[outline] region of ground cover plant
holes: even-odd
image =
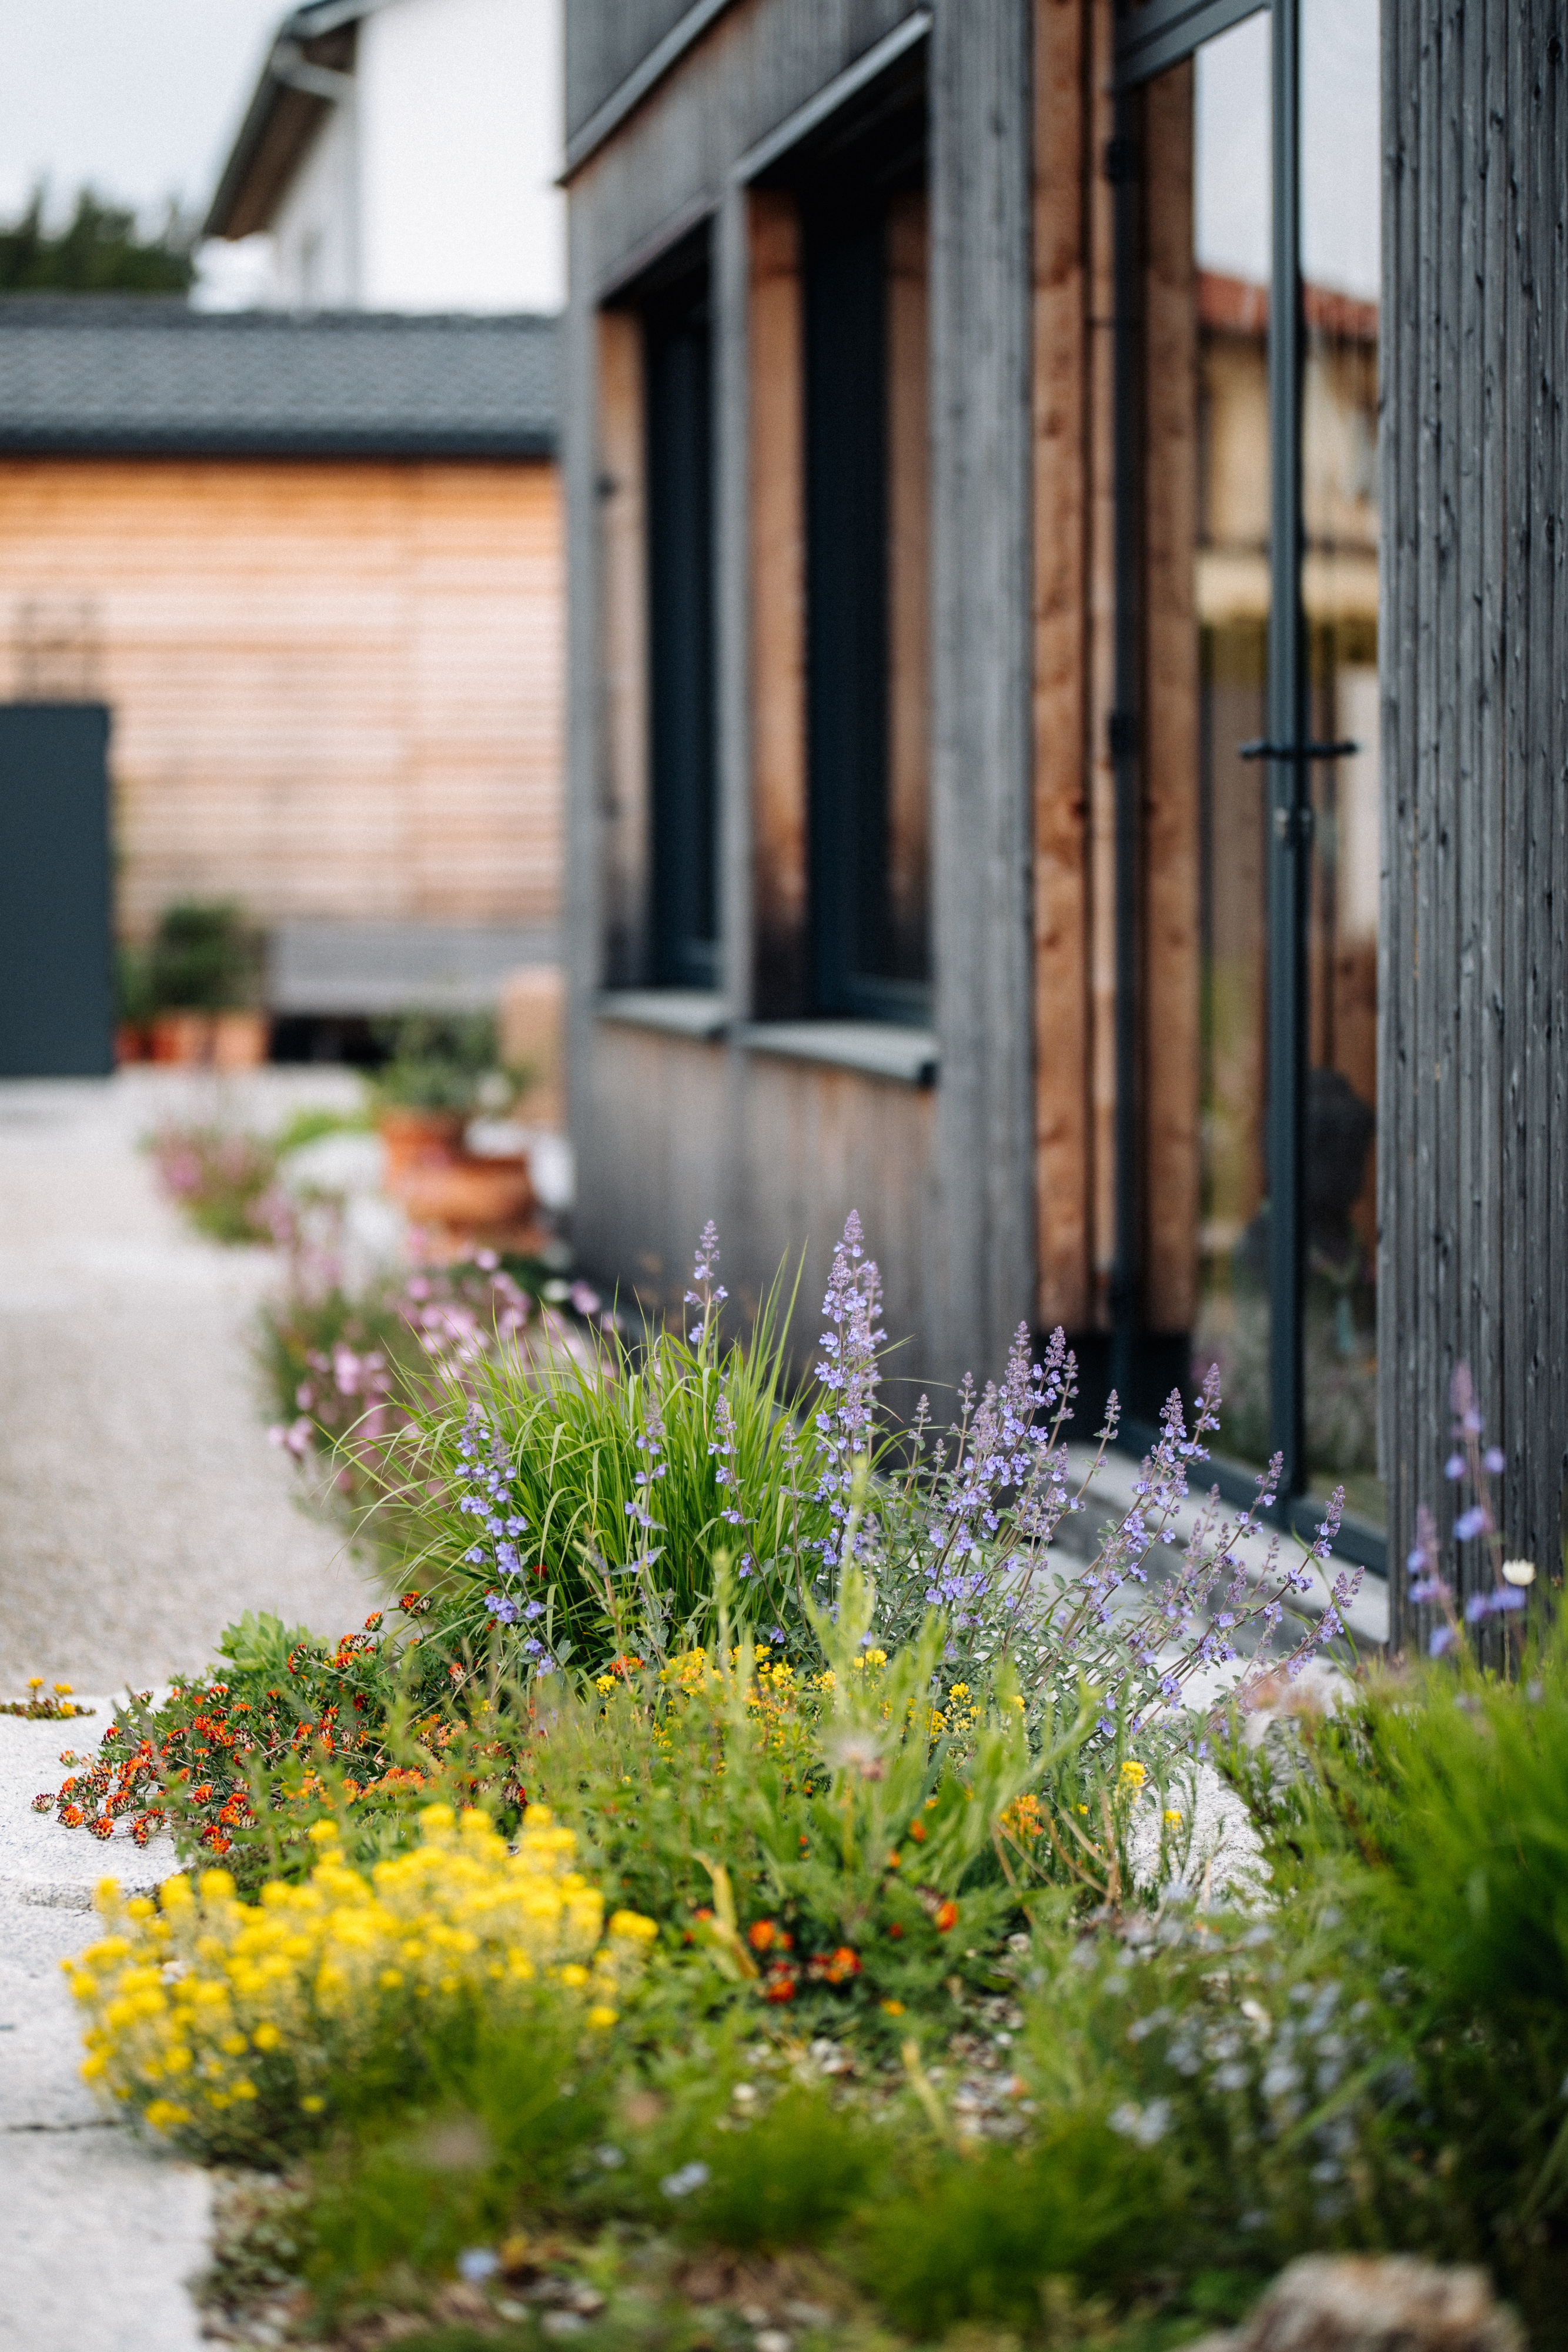
[[[143,1139],[162,1192],[206,1237],[230,1245],[298,1243],[298,1209],[281,1181],[283,1164],[290,1153],[331,1133],[363,1129],[363,1116],[306,1107],[294,1113],[277,1132],[264,1135],[215,1121],[192,1123],[167,1119]]]
[[[48,1693],[45,1692],[43,1675],[27,1677],[27,1696],[26,1699],[0,1702],[0,1714],[32,1720],[63,1720],[91,1716],[95,1711],[76,1702],[68,1683],[57,1682]]]
[[[271,1140],[219,1124],[166,1122],[145,1140],[162,1190],[183,1213],[196,1230],[211,1240],[230,1244],[260,1244],[274,1240],[273,1213],[277,1208],[277,1151]]]

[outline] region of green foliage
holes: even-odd
[[[374,1080],[375,1097],[382,1108],[470,1114],[482,1110],[504,1111],[530,1081],[531,1073],[521,1067],[507,1069],[501,1066],[496,1021],[488,1012],[453,1016],[420,1012],[379,1026],[378,1034],[389,1055]]]
[[[312,2213],[310,2273],[330,2308],[349,2288],[369,2284],[396,2267],[428,2273],[450,2268],[460,2250],[503,2236],[523,2210],[561,2210],[570,2175],[584,2149],[603,2134],[613,2080],[608,2042],[588,2041],[547,2004],[541,2003],[526,2033],[483,2034],[469,2060],[452,2074],[446,2096],[388,2126],[372,2124],[358,2140],[346,2140],[321,2160]]]
[[[310,1643],[309,1630],[303,1626],[288,1627],[274,1612],[245,1611],[240,1619],[225,1629],[218,1643],[219,1653],[237,1675],[269,1681],[287,1675],[291,1658]]]
[[[174,295],[187,291],[194,277],[193,263],[173,207],[162,235],[146,240],[138,236],[134,212],[104,204],[89,186],[78,191],[72,218],[62,230],[52,234],[43,226],[44,190],[37,187],[20,218],[0,232],[0,289],[6,292],[57,290],[78,293],[113,291]]]
[[[370,1132],[373,1123],[368,1108],[362,1107],[347,1112],[322,1106],[304,1105],[295,1108],[271,1139],[280,1160],[295,1151],[332,1135]]]
[[[170,905],[160,917],[149,958],[148,988],[152,1009],[215,1012],[248,1006],[257,1000],[260,979],[260,940],[236,901],[189,901]]]
[[[755,1621],[765,1629],[782,1615],[801,1622],[800,1554],[827,1528],[815,1446],[786,1412],[787,1320],[777,1286],[763,1302],[747,1342],[723,1346],[710,1323],[697,1339],[650,1331],[635,1348],[613,1333],[540,1367],[506,1350],[474,1364],[429,1407],[416,1407],[375,1466],[387,1504],[399,1508],[418,1494],[429,1533],[409,1567],[468,1592],[473,1626],[486,1622],[486,1593],[505,1591],[516,1559],[528,1567],[525,1596],[550,1598],[552,1650],[558,1658],[635,1645],[658,1654],[701,1639],[714,1614],[714,1561],[721,1552],[740,1561]],[[503,1542],[486,1539],[478,1492],[497,1475],[504,1483],[507,1519],[523,1527]]]
[[[1111,2305],[1158,2271],[1171,2252],[1179,2200],[1164,2164],[1152,2153],[1134,2148],[1092,2115],[1068,2114],[1051,2118],[1027,2151],[998,2148],[967,2159],[950,2158],[934,2164],[917,2188],[878,2203],[864,2218],[859,2234],[856,2266],[864,2284],[902,2326],[921,2336],[939,2336],[961,2319],[990,2320],[1031,2328],[1082,2300]]]
[[[788,2090],[758,2123],[735,2122],[723,2137],[708,2136],[709,2179],[680,2205],[684,2235],[743,2249],[777,2252],[790,2247],[821,2243],[836,2233],[888,2166],[888,2150],[855,2116],[836,2111],[822,2091],[798,2087]]]
[[[131,941],[120,941],[115,948],[115,1005],[117,1022],[139,1026],[150,1021],[158,1007],[154,998],[150,951]]]

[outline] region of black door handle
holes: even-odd
[[[1356,755],[1364,747],[1357,741],[1312,742],[1302,745],[1281,745],[1264,739],[1258,739],[1238,745],[1238,755],[1244,761],[1270,760],[1289,761],[1298,764]]]

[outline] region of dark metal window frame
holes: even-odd
[[[805,438],[802,519],[806,548],[806,701],[810,1017],[925,1026],[936,995],[932,977],[897,978],[875,968],[886,950],[887,798],[891,782],[889,473],[884,256],[880,221],[888,195],[908,173],[907,131],[919,90],[922,168],[928,175],[929,99],[926,84],[930,10],[920,8],[741,161],[735,176],[749,184],[787,186],[800,204]]]
[[[1301,437],[1303,338],[1301,278],[1301,0],[1151,0],[1118,22],[1114,137],[1105,163],[1115,190],[1116,311],[1115,436],[1117,481],[1115,706],[1111,749],[1116,774],[1117,1124],[1116,1247],[1113,1283],[1113,1377],[1125,1396],[1139,1343],[1141,1204],[1137,1087],[1140,982],[1138,938],[1141,640],[1139,191],[1133,93],[1250,15],[1270,14],[1272,220],[1269,355],[1271,523],[1267,740],[1247,751],[1267,762],[1270,798],[1268,988],[1270,1381],[1271,1444],[1283,1456],[1279,1514],[1290,1524],[1308,1522],[1303,1370],[1304,1153],[1307,1061],[1307,937],[1312,843],[1311,778],[1313,759],[1333,748],[1309,743],[1302,577]],[[1339,1549],[1382,1571],[1386,1566],[1386,1540],[1374,1530],[1347,1525]],[[1216,1465],[1218,1482],[1239,1499],[1250,1499],[1251,1481]]]

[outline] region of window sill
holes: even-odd
[[[608,992],[598,997],[595,1006],[596,1017],[601,1022],[631,1026],[710,1043],[723,1037],[729,1022],[725,998],[713,992],[670,989]]]
[[[911,1086],[928,1087],[936,1082],[939,1066],[939,1045],[935,1032],[890,1023],[819,1020],[803,1022],[738,1024],[732,1033],[733,1042],[749,1052],[845,1069]]]

